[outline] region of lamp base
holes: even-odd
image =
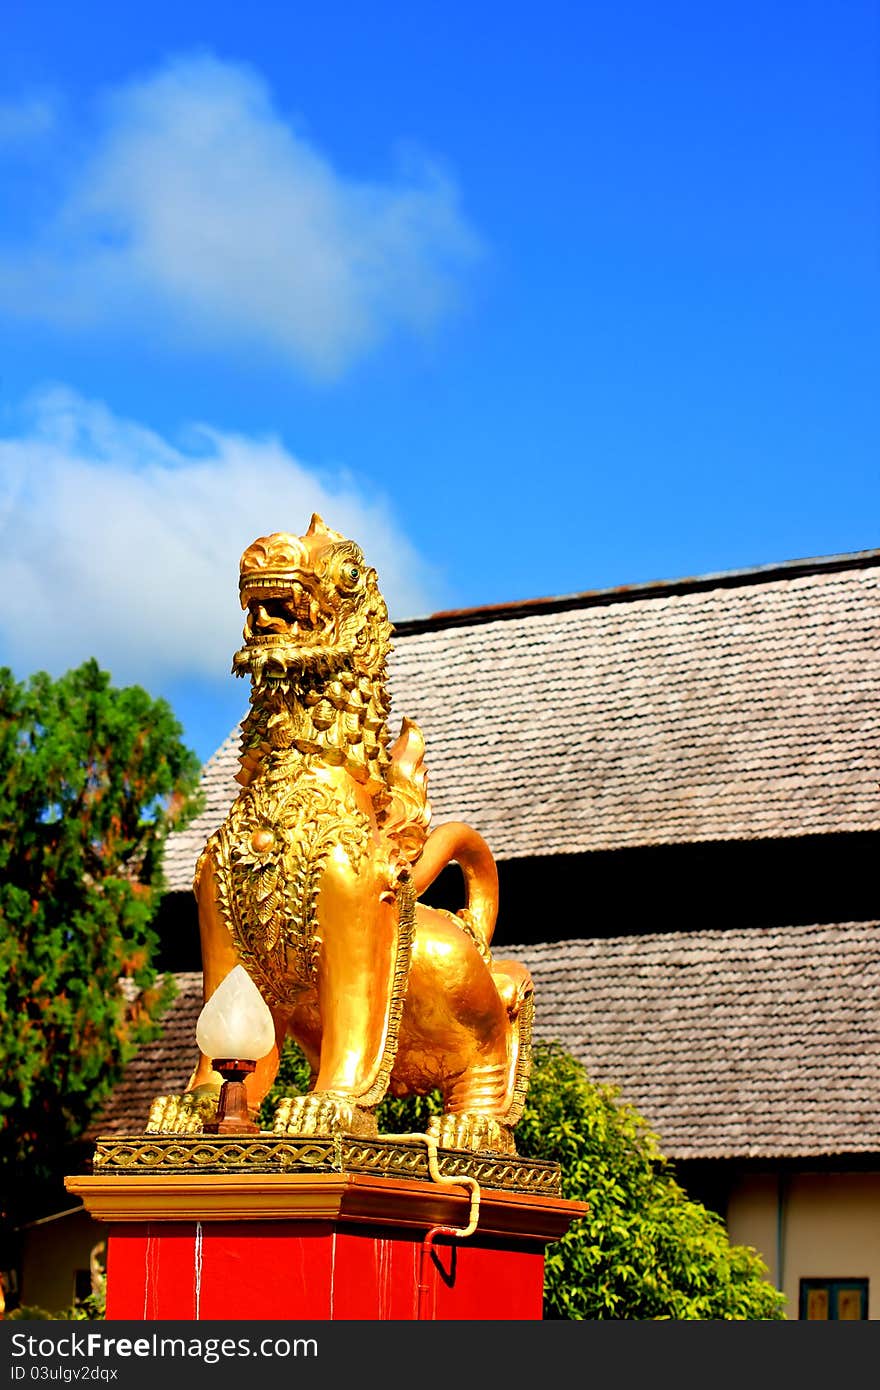
[[[214,1059],[214,1067],[225,1078],[219,1096],[216,1117],[203,1125],[203,1132],[209,1134],[242,1135],[260,1133],[260,1127],[250,1119],[244,1081],[246,1076],[255,1070],[256,1062],[238,1059]]]

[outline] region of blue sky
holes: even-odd
[[[561,4],[162,4],[132,7],[6,2],[0,54],[0,465],[0,657],[22,677],[40,666],[59,671],[95,654],[121,684],[134,680],[173,700],[191,745],[206,758],[245,711],[246,690],[228,674],[239,631],[237,560],[251,539],[272,529],[303,531],[313,508],[364,544],[398,617],[878,546],[878,268],[880,264],[880,17],[876,4]]]

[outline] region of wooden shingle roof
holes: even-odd
[[[481,831],[499,859],[649,845],[766,838],[880,829],[880,553],[873,551],[732,574],[458,613],[398,625],[390,666],[394,734],[403,714],[417,720],[426,738],[429,793],[435,820],[464,819]],[[237,729],[203,769],[207,808],[194,825],[169,841],[165,869],[172,889],[189,889],[196,857],[237,791]]]
[[[180,1093],[185,1087],[198,1058],[195,1036],[196,1024],[203,1002],[203,980],[202,971],[175,973],[178,994],[163,1017],[161,1037],[142,1046],[126,1068],[121,1082],[116,1086],[103,1110],[92,1120],[85,1137],[93,1139],[97,1134],[136,1134],[144,1131],[152,1100],[160,1095]]]
[[[505,953],[527,962],[535,978],[536,1034],[556,1040],[582,1061],[593,1079],[615,1085],[660,1135],[662,1151],[674,1159],[798,1157],[880,1152],[880,923],[856,923],[660,933],[590,940],[576,940],[505,949]]]
[[[678,932],[505,947],[503,954],[527,962],[535,978],[536,1036],[558,1041],[584,1063],[593,1080],[615,1085],[658,1134],[662,1152],[674,1159],[742,1158],[769,1159],[880,1153],[880,924],[875,922],[772,929]],[[154,1096],[183,1088],[195,1059],[195,1025],[201,1005],[201,975],[178,975],[180,993],[166,1018],[164,1039],[142,1047],[91,1134],[141,1132]]]

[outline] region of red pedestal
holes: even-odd
[[[467,1238],[437,1237],[425,1261],[421,1258],[426,1235],[433,1225],[467,1225],[469,1195],[419,1180],[373,1178],[365,1175],[259,1177],[251,1174],[240,1177],[122,1176],[68,1179],[67,1187],[81,1195],[93,1216],[109,1222],[106,1317],[110,1320],[416,1320],[536,1320],[541,1319],[545,1246],[585,1210],[584,1205],[550,1197],[482,1190],[477,1232]],[[420,1275],[427,1291],[420,1303]]]
[[[113,1230],[109,1242],[106,1318],[139,1320],[186,1319],[411,1320],[417,1318],[422,1239],[405,1231],[317,1222],[124,1223]],[[427,1317],[434,1319],[541,1319],[544,1250],[524,1243],[485,1242],[473,1237],[460,1242],[437,1240],[426,1265]]]

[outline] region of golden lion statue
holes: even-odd
[[[361,549],[314,516],[304,537],[279,532],[256,540],[241,557],[240,598],[247,615],[242,649],[235,654],[233,672],[251,677],[251,707],[242,724],[241,792],[199,859],[194,886],[198,903],[206,1002],[235,965],[243,964],[272,1011],[277,1043],[247,1080],[249,1108],[256,1111],[277,1076],[279,1050],[288,1034],[301,1046],[313,1070],[310,1093],[279,1102],[273,1127],[276,1134],[376,1134],[375,1108],[388,1091],[397,1096],[440,1090],[444,1108],[428,1131],[442,1147],[514,1153],[513,1130],[523,1107],[529,1074],[533,984],[525,967],[514,961],[494,961],[489,950],[499,902],[497,868],[482,836],[460,822],[443,823],[430,833],[422,735],[407,719],[393,745],[387,727],[386,661],[392,632],[375,570],[366,566]],[[183,1097],[160,1097],[150,1111],[149,1132],[197,1130],[215,1102],[221,1078],[202,1054]],[[457,914],[425,906],[416,899],[452,860],[463,869],[467,901]]]

